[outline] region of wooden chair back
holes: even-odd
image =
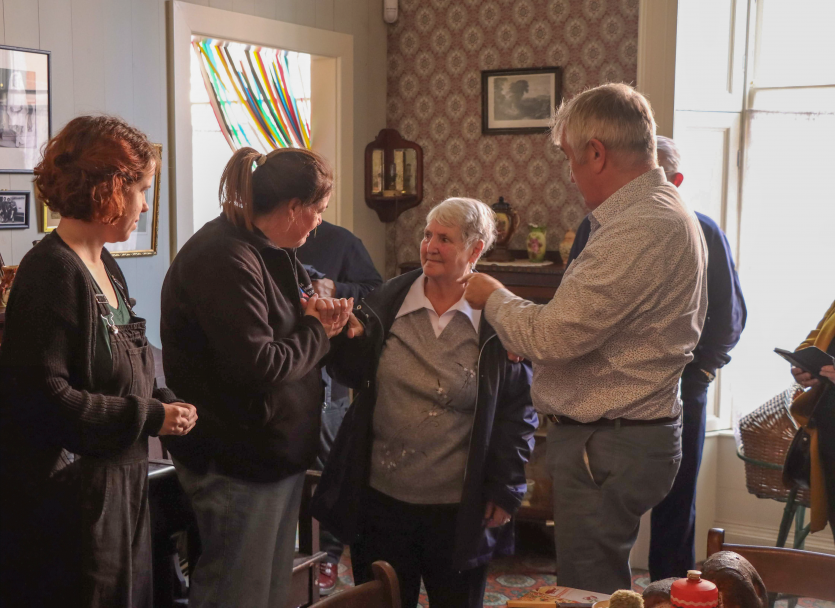
[[[769,593],[777,593],[829,601],[835,601],[835,556],[808,551],[765,546],[739,545],[724,543],[724,529],[712,528],[708,534],[707,555],[710,556],[720,551],[733,551],[745,557],[758,572]]]
[[[383,561],[377,561],[372,564],[375,580],[338,593],[315,604],[313,608],[401,608],[399,584],[397,576],[391,565]]]

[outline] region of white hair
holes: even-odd
[[[645,97],[626,84],[610,83],[583,91],[568,101],[563,101],[552,119],[552,136],[555,144],[559,146],[563,137],[573,151],[578,162],[582,162],[584,150],[592,139],[597,139],[609,150],[631,156],[634,164],[650,163],[654,166],[656,157],[655,124],[651,107]]]
[[[445,200],[430,210],[426,221],[427,225],[434,220],[446,227],[458,227],[466,247],[472,246],[479,240],[484,241],[483,253],[489,250],[495,241],[497,234],[495,213],[488,205],[476,199],[460,197],[453,197]]]
[[[664,170],[668,179],[677,173],[680,173],[680,168],[681,160],[680,153],[676,144],[672,139],[659,135],[657,138],[657,155],[658,163]]]

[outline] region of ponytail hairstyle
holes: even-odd
[[[293,199],[299,199],[303,206],[314,205],[330,194],[333,188],[333,173],[326,161],[317,153],[303,148],[281,148],[264,155],[249,146],[235,152],[224,169],[219,186],[219,197],[224,216],[235,225],[252,231],[254,218],[268,214]]]

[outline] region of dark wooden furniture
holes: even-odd
[[[831,601],[835,601],[835,556],[807,551],[775,547],[728,544],[724,542],[724,529],[713,528],[708,532],[707,553],[708,557],[720,551],[733,551],[745,557],[758,572],[770,595],[774,593]]]
[[[391,565],[383,561],[377,561],[372,564],[375,580],[340,592],[315,604],[315,608],[401,608],[399,584],[397,576]]]
[[[365,147],[365,197],[367,205],[376,211],[381,221],[392,222],[403,212],[421,203],[423,195],[423,152],[421,146],[414,142],[406,140],[394,129],[382,129],[374,140]]]

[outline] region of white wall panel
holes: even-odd
[[[3,9],[5,25],[5,45],[32,48],[39,48],[38,12],[38,2],[31,0],[4,0]]]
[[[72,21],[72,0],[38,0],[41,49],[51,51],[52,115],[52,135],[56,134],[68,121],[76,115],[74,104],[74,90],[75,86],[73,56],[73,30],[68,26]]]
[[[5,35],[4,4],[4,0],[0,0],[0,44],[5,44]]]
[[[119,116],[131,124],[135,124],[133,90],[133,61],[131,0],[107,0],[104,4],[104,22],[109,25],[104,29],[105,111],[109,114]]]
[[[314,0],[315,12],[315,27],[321,29],[334,30],[334,0]]]
[[[5,0],[3,6],[5,37],[5,45],[36,49],[40,48],[40,34],[38,26],[38,3],[23,0]],[[29,220],[31,225],[26,229],[12,229],[0,231],[0,239],[4,239],[3,256],[7,264],[19,264],[24,255],[31,247],[32,241],[38,238],[37,226],[38,220],[37,203],[30,194]],[[27,190],[32,192],[32,174],[7,174],[0,181],[0,188],[14,190]]]
[[[105,58],[106,50],[106,28],[104,0],[72,0],[72,18],[71,22],[73,46],[74,107],[76,115],[80,115],[105,111],[106,107]]]

